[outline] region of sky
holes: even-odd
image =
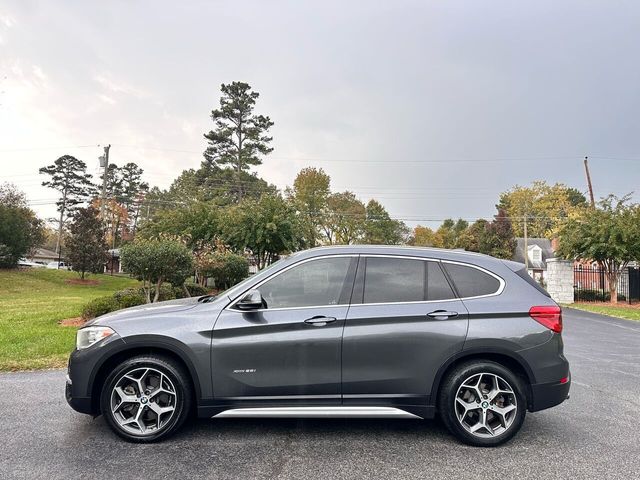
[[[0,182],[11,181],[24,191],[41,217],[54,217],[56,192],[41,186],[37,169],[68,153],[86,162],[90,173],[97,174],[102,145],[111,144],[110,161],[119,165],[136,161],[149,184],[167,188],[183,169],[199,167],[206,144],[203,134],[213,128],[209,112],[218,105],[220,84],[245,80],[260,94],[255,113],[271,116],[274,150],[254,172],[281,188],[291,185],[298,171],[307,166],[322,167],[331,177],[334,192],[349,189],[365,201],[376,197],[393,216],[414,224],[434,225],[449,217],[473,219],[492,217],[500,192],[538,179],[566,184],[587,192],[582,159],[588,154],[596,197],[633,192],[640,186],[640,3],[631,1],[352,1],[118,1],[100,2],[5,0],[0,4]]]

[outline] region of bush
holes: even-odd
[[[115,299],[119,306],[119,308],[127,308],[144,304],[146,303],[146,299],[144,293],[142,289],[128,288],[123,290],[118,291],[113,294],[113,298]]]
[[[160,287],[158,301],[173,300],[180,297],[176,296],[175,288],[171,284],[163,283]],[[156,289],[156,285],[152,285],[150,289],[150,295],[152,299],[154,298]],[[140,290],[144,293],[144,289]],[[184,293],[181,294],[184,296]]]
[[[119,304],[113,296],[106,296],[95,298],[85,305],[82,311],[82,319],[88,320],[105,314],[120,309]]]
[[[206,287],[196,284],[191,283],[187,283],[186,285],[187,289],[189,292],[190,296],[195,297],[206,295],[210,292],[210,289]]]
[[[207,277],[212,277],[215,282],[216,289],[226,289],[237,283],[247,277],[249,273],[249,263],[245,257],[230,252],[222,253],[213,253],[208,260],[206,265],[203,269],[203,274]]]

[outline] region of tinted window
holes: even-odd
[[[425,288],[425,262],[420,260],[369,257],[366,261],[366,266],[364,286],[364,303],[406,302],[413,301],[423,301]]]
[[[334,257],[309,261],[293,267],[269,280],[258,288],[268,308],[279,308],[313,306],[334,305],[347,302],[341,302],[341,292],[346,285],[351,257]]]
[[[454,284],[461,298],[492,294],[497,292],[500,286],[500,282],[494,277],[478,269],[462,265],[455,264],[443,263]]]
[[[443,300],[455,298],[455,295],[438,263],[429,261],[431,262],[427,262],[427,300]]]

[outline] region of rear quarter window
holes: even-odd
[[[500,288],[500,281],[495,277],[485,272],[473,267],[464,265],[448,263],[443,263],[444,267],[454,284],[458,293],[461,298],[475,297],[480,296],[489,295],[497,293]]]

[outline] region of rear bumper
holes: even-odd
[[[565,383],[555,382],[551,383],[533,384],[531,386],[531,392],[532,396],[529,410],[532,412],[543,410],[558,405],[570,397],[569,395],[571,380],[569,375],[568,379]]]

